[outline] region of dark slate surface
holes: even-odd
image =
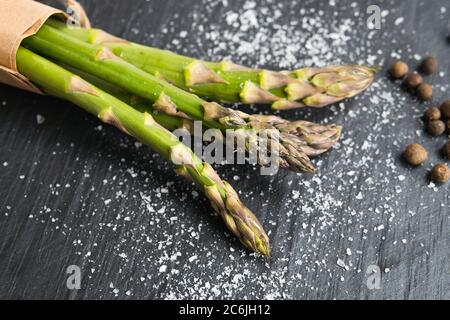
[[[243,251],[237,241],[230,237],[201,195],[195,196],[195,188],[180,180],[161,159],[112,128],[103,126],[93,117],[67,103],[48,97],[38,96],[0,85],[0,298],[65,299],[108,298],[279,298],[310,299],[398,299],[449,298],[449,185],[436,188],[428,185],[427,170],[441,159],[436,152],[446,138],[433,139],[422,133],[421,112],[431,103],[421,104],[382,74],[374,87],[356,99],[330,109],[289,112],[282,115],[290,119],[303,117],[315,121],[334,121],[345,125],[344,143],[317,162],[320,172],[314,177],[281,172],[275,177],[261,177],[256,170],[243,166],[219,168],[219,172],[241,190],[245,202],[255,211],[270,234],[273,250],[273,260],[266,262]],[[329,47],[336,57],[328,57],[326,62],[366,62],[369,55],[375,56],[375,63],[386,64],[393,59],[392,52],[396,52],[416,67],[418,63],[413,54],[423,56],[430,52],[439,58],[441,74],[428,79],[436,86],[433,104],[448,98],[449,46],[447,39],[450,8],[447,0],[406,1],[337,1],[339,5],[329,6],[330,1],[256,1],[258,10],[280,8],[286,24],[303,19],[311,9],[321,11],[319,29],[352,21],[347,43]],[[224,32],[234,30],[222,17],[228,11],[246,11],[242,1],[212,2],[206,7],[203,1],[85,1],[84,4],[94,24],[115,34],[140,42],[173,49],[206,59],[217,40],[205,38],[197,26],[210,22]],[[399,157],[402,147],[415,140],[423,143],[430,151],[430,162],[412,171]],[[369,31],[365,24],[367,6],[376,3],[387,13],[380,31]],[[239,55],[236,61],[276,68],[279,59],[261,60],[260,48],[255,48],[255,54]],[[80,266],[83,276],[80,290],[68,290],[66,269],[70,265]],[[382,270],[381,290],[368,290],[366,270],[370,265],[378,265]],[[306,61],[308,49],[298,49],[298,66]],[[42,115],[46,121],[38,126],[36,115]],[[233,56],[233,52],[217,52],[218,56]],[[185,38],[179,36],[184,29],[189,32]],[[228,39],[224,38],[226,48],[232,47]],[[173,38],[181,39],[179,44],[171,42]],[[310,28],[305,37],[313,36]],[[301,24],[294,29],[302,32]]]

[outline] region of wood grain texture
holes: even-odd
[[[367,60],[359,54],[373,55],[383,66],[378,85],[356,99],[345,102],[345,107],[291,111],[281,114],[289,119],[304,118],[316,122],[333,121],[344,125],[345,135],[340,146],[317,161],[320,172],[315,176],[281,172],[275,177],[260,176],[257,170],[248,166],[220,167],[219,172],[241,190],[243,198],[269,231],[274,257],[269,263],[248,255],[211,213],[208,202],[190,185],[179,179],[160,158],[113,128],[101,126],[98,120],[69,104],[53,98],[35,95],[0,85],[0,299],[63,299],[260,298],[321,299],[450,299],[450,247],[449,231],[450,199],[449,184],[435,189],[428,187],[427,168],[441,160],[437,151],[446,138],[433,139],[422,133],[421,112],[428,106],[448,98],[450,43],[446,40],[450,7],[447,0],[417,1],[338,1],[339,5],[330,6],[328,1],[284,1],[278,2],[287,24],[295,21],[301,9],[322,11],[321,21],[353,21],[350,37],[335,61],[351,63]],[[214,41],[202,38],[194,27],[209,21],[224,32],[233,29],[223,18],[226,12],[242,10],[242,2],[228,0],[227,5],[211,5],[214,10],[204,9],[203,1],[83,0],[94,25],[131,40],[204,58],[212,52]],[[420,104],[397,84],[387,80],[384,74],[389,62],[393,60],[392,52],[400,52],[413,66],[418,64],[413,54],[438,56],[443,76],[435,75],[426,79],[437,87],[433,102]],[[399,158],[404,145],[419,141],[430,150],[430,162],[423,168],[411,169]],[[367,6],[377,4],[388,13],[379,31],[369,31],[365,25]],[[68,290],[66,268],[70,265],[80,266],[83,277],[81,290]],[[382,270],[382,289],[368,290],[366,268],[377,264]],[[237,62],[276,68],[279,61],[271,60],[261,63],[256,51]],[[298,63],[306,61],[305,50],[299,50]],[[275,7],[272,1],[256,1],[262,6]],[[37,125],[36,115],[43,115],[45,122]],[[341,258],[348,270],[337,264]],[[186,38],[177,36],[187,30]],[[214,51],[223,56],[234,54]]]

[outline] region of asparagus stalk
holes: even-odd
[[[156,110],[167,114],[176,115],[181,113],[193,120],[199,120],[209,127],[222,130],[231,129],[237,135],[241,135],[248,141],[254,141],[259,138],[258,134],[269,130],[278,132],[278,139],[273,139],[271,135],[267,135],[267,141],[262,146],[271,146],[272,150],[278,151],[278,159],[280,167],[299,172],[314,172],[315,169],[309,158],[302,150],[305,143],[300,137],[302,130],[297,129],[305,123],[292,123],[277,117],[252,115],[230,109],[213,102],[208,102],[195,95],[178,88],[159,78],[141,70],[113,54],[108,48],[101,45],[93,45],[78,40],[48,25],[44,25],[36,35],[27,38],[23,41],[24,45],[34,51],[51,58],[60,61],[91,74],[122,88],[131,93],[154,102]],[[250,143],[245,146],[250,151]]]
[[[335,66],[320,68],[303,68],[292,71],[277,72],[261,69],[251,69],[225,61],[216,63],[203,61],[181,55],[168,51],[132,43],[108,34],[100,29],[71,28],[56,20],[52,20],[48,23],[64,32],[84,41],[94,44],[101,44],[109,48],[118,56],[145,71],[155,75],[159,75],[175,85],[205,98],[218,101],[268,104],[272,104],[272,109],[289,109],[307,106],[312,107],[321,107],[355,96],[367,88],[373,81],[377,69],[369,67],[353,65]]]
[[[194,124],[193,124],[192,120],[174,115],[170,115],[158,112],[154,109],[152,104],[130,93],[99,78],[63,63],[55,61],[54,63],[78,76],[105,92],[111,95],[141,112],[147,112],[153,117],[156,122],[168,130],[171,131],[184,128],[190,131]]]
[[[193,121],[180,116],[163,114],[155,110],[152,104],[122,89],[92,75],[61,63],[59,63],[60,66],[76,74],[102,90],[112,95],[128,104],[134,108],[142,112],[148,112],[162,126],[171,131],[178,129],[186,129],[192,134],[197,133],[192,130],[194,126]],[[276,123],[275,126],[282,125],[290,126],[295,135],[304,143],[299,143],[301,150],[309,157],[314,157],[326,152],[330,148],[337,143],[341,131],[341,127],[333,124],[329,125],[323,125],[301,120],[290,123],[278,117],[270,116],[272,118],[271,122]]]
[[[234,189],[227,182],[222,180],[209,164],[203,162],[171,133],[157,123],[150,114],[139,112],[123,102],[95,87],[81,78],[32,52],[20,46],[17,53],[17,64],[19,72],[29,79],[46,93],[72,102],[87,111],[99,117],[102,121],[113,125],[149,146],[175,165],[178,174],[194,181],[202,188],[205,194],[210,200],[213,207],[222,218],[229,229],[249,249],[270,257],[269,240],[259,221],[251,211],[243,205]]]

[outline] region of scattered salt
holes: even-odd
[[[404,18],[402,17],[400,17],[396,19],[394,23],[396,26],[397,26],[404,22]]]
[[[45,121],[45,119],[42,115],[38,114],[36,116],[36,121],[38,125],[40,125],[44,123]]]
[[[167,268],[167,266],[166,265],[162,265],[161,267],[160,265],[159,272],[162,273],[166,272]]]

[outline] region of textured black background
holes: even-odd
[[[444,142],[445,138],[433,139],[423,134],[420,116],[426,105],[422,105],[382,75],[381,85],[346,103],[345,110],[296,111],[282,114],[288,118],[305,117],[314,121],[332,120],[343,124],[352,146],[344,145],[320,158],[318,177],[323,180],[320,196],[329,195],[343,202],[339,206],[321,209],[320,198],[310,211],[299,209],[310,195],[302,181],[310,181],[314,189],[313,177],[281,172],[275,177],[260,177],[256,171],[245,166],[219,168],[220,173],[242,191],[244,200],[257,214],[270,232],[274,257],[268,262],[248,255],[226,231],[219,220],[210,214],[209,203],[200,195],[191,201],[194,188],[177,178],[170,168],[145,148],[135,148],[133,140],[108,127],[98,130],[99,121],[70,104],[48,97],[38,96],[0,85],[0,251],[0,298],[47,298],[51,299],[204,297],[330,299],[376,299],[449,298],[449,185],[434,190],[427,187],[427,170],[440,159],[436,151]],[[392,60],[390,49],[410,48],[404,59],[431,52],[438,57],[444,76],[431,77],[433,84],[448,85],[450,46],[447,39],[450,9],[447,1],[354,1],[336,1],[339,5],[330,7],[327,1],[285,1],[287,21],[294,19],[301,8],[315,8],[323,11],[323,17],[338,22],[359,10],[357,38],[348,40],[349,56],[339,59],[350,64],[358,54],[352,46],[362,46],[377,56],[377,62],[387,63]],[[95,25],[123,37],[160,47],[168,47],[172,40],[171,32],[189,31],[194,19],[218,23],[223,11],[205,11],[201,1],[127,1],[82,1]],[[411,171],[398,156],[405,144],[416,141],[423,142],[430,150],[431,161],[425,166]],[[370,41],[363,41],[370,31],[365,27],[365,9],[374,2],[390,12],[380,29]],[[204,58],[213,43],[205,41],[199,45],[198,34],[190,33],[182,42],[188,45],[178,51]],[[70,291],[66,288],[66,267],[77,264],[83,271],[82,290]],[[366,267],[378,264],[383,272],[382,290],[369,290],[366,286]],[[154,219],[142,200],[141,193],[151,192],[153,207],[167,205],[167,211]],[[394,101],[387,107],[369,98],[379,90],[393,91]],[[167,180],[173,181],[168,194],[157,198],[155,188],[165,185]],[[337,258],[352,262],[349,272],[336,264]],[[225,10],[239,9],[243,2],[230,0]],[[446,91],[436,90],[435,102],[450,97]],[[159,271],[162,264],[179,271],[171,274]],[[374,148],[359,149],[371,135]],[[164,223],[164,216],[178,216],[177,223]],[[368,157],[367,165],[355,166],[362,156]],[[181,252],[175,263],[163,258]],[[368,108],[353,116],[349,111],[363,106]],[[369,176],[375,181],[371,189],[364,186]],[[396,26],[394,22],[397,17],[405,17],[402,26]],[[36,114],[46,117],[42,125],[36,123]],[[440,7],[446,7],[446,19],[440,19]],[[356,178],[346,179],[345,172],[355,171]],[[310,237],[304,235],[312,225],[316,228]],[[261,64],[250,55],[246,63]],[[199,237],[190,235],[201,224]],[[276,61],[268,61],[266,66],[276,68]],[[208,282],[221,292],[211,292]],[[293,190],[301,193],[293,202]],[[388,117],[382,114],[393,105]],[[243,275],[241,280],[234,279],[234,275]],[[242,178],[237,182],[232,178],[236,175]],[[355,198],[361,191],[364,199]],[[165,33],[169,20],[172,27]],[[347,247],[353,253],[346,257]],[[129,167],[138,175],[130,174]]]

